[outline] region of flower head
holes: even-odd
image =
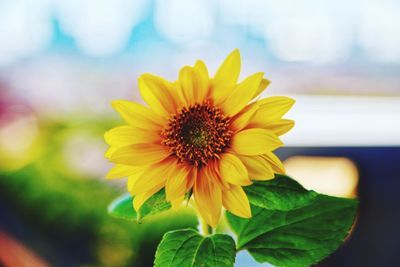
[[[290,130],[295,122],[281,118],[290,109],[295,101],[287,97],[273,97],[262,99],[256,99],[270,82],[263,78],[263,73],[256,73],[238,83],[241,62],[239,51],[235,50],[225,60],[213,78],[210,78],[205,64],[200,60],[192,67],[188,66],[182,67],[177,82],[171,82],[150,74],[144,74],[139,79],[140,94],[148,106],[123,100],[113,101],[112,105],[121,115],[127,124],[112,129],[105,134],[105,140],[111,146],[105,155],[110,161],[117,164],[108,173],[108,178],[128,177],[128,189],[134,197],[134,208],[138,209],[151,196],[165,187],[166,198],[174,206],[178,205],[188,196],[193,196],[197,210],[209,225],[216,226],[219,220],[222,206],[234,214],[246,218],[251,217],[249,201],[242,187],[250,185],[253,180],[268,180],[274,178],[274,173],[284,173],[284,168],[280,160],[273,154],[274,150],[282,146],[279,136]]]

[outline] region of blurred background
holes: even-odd
[[[122,122],[108,104],[115,99],[138,99],[137,77],[147,71],[175,81],[180,67],[204,58],[212,74],[229,52],[238,47],[242,55],[242,77],[263,70],[272,83],[264,95],[290,95],[298,101],[287,117],[296,120],[296,127],[282,139],[287,146],[278,151],[289,173],[307,188],[331,195],[360,198],[360,211],[352,234],[343,247],[317,266],[400,266],[400,215],[398,211],[400,179],[400,1],[390,0],[317,1],[227,0],[35,0],[0,0],[0,266],[152,266],[155,247],[165,231],[185,227],[197,227],[195,218],[190,209],[166,213],[139,225],[111,218],[106,213],[107,204],[125,190],[123,183],[104,181],[104,175],[111,166],[103,157],[106,147],[102,137],[105,130]],[[236,267],[259,266],[244,251],[236,259]]]

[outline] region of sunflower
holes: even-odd
[[[278,96],[261,99],[257,98],[271,82],[263,78],[263,73],[255,73],[238,83],[241,63],[239,50],[234,50],[225,60],[213,78],[209,77],[208,71],[203,61],[198,60],[193,67],[185,66],[179,71],[179,80],[172,82],[151,74],[143,74],[139,79],[139,91],[146,105],[123,100],[112,101],[113,107],[128,124],[111,129],[105,133],[105,140],[110,146],[105,156],[116,165],[107,173],[107,178],[115,178],[128,177],[128,190],[134,197],[133,205],[136,210],[152,195],[165,188],[166,200],[176,207],[187,198],[193,197],[195,206],[201,216],[210,226],[215,227],[219,221],[222,206],[235,215],[246,218],[252,217],[248,199],[242,187],[251,185],[253,180],[268,180],[274,178],[274,173],[284,173],[283,164],[272,152],[283,145],[279,136],[289,131],[295,124],[292,120],[282,119],[283,115],[293,106],[294,100],[288,97]]]

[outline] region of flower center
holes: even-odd
[[[232,133],[229,129],[230,118],[225,116],[219,108],[213,106],[207,101],[201,104],[195,104],[189,107],[184,107],[170,119],[167,126],[162,133],[163,139],[163,144],[169,146],[171,151],[181,162],[185,161],[196,166],[201,166],[206,165],[209,160],[213,158],[218,158],[220,153],[229,145]]]

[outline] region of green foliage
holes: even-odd
[[[313,191],[309,191],[305,189],[296,181],[285,176],[276,174],[276,178],[268,181],[254,181],[252,185],[250,186],[243,187],[252,204],[259,207],[276,210],[290,210],[307,205],[313,201],[318,194]]]
[[[236,252],[234,240],[230,236],[222,234],[217,234],[205,237],[202,236],[194,230],[186,229],[188,230],[177,230],[166,233],[158,247],[154,265],[156,267],[198,267],[202,266],[213,267],[231,267],[234,265]]]
[[[238,236],[237,249],[246,249],[259,262],[268,262],[278,266],[308,266],[319,261],[334,251],[342,243],[353,223],[357,207],[357,200],[333,197],[306,190],[297,182],[286,176],[277,175],[275,179],[268,181],[256,181],[250,186],[244,187],[252,207],[252,218],[246,219],[227,213],[229,223]],[[220,234],[204,237],[193,230],[179,230],[166,233],[156,252],[155,266],[183,267],[188,266],[233,266],[236,252],[234,240],[229,236]],[[167,210],[171,208],[170,203],[165,200],[165,191],[161,190],[147,201],[143,205],[137,214],[132,207],[132,196],[124,195],[113,202],[109,207],[109,213],[115,217],[136,221],[141,218]]]
[[[240,218],[232,214],[226,213],[229,223],[238,236],[238,249],[247,249],[258,262],[268,262],[278,266],[308,266],[319,261],[334,251],[341,244],[348,233],[353,223],[357,207],[357,200],[333,197],[319,194],[304,189],[300,184],[285,176],[278,176],[273,180],[269,181],[257,182],[246,188],[252,207],[252,219],[246,219]]]
[[[156,220],[150,220],[150,216],[146,218],[146,223],[140,224],[125,220],[118,220],[106,214],[107,205],[122,192],[104,182],[92,179],[63,175],[53,170],[53,166],[38,163],[12,173],[0,173],[0,200],[8,207],[12,216],[18,218],[24,228],[25,235],[21,241],[23,242],[32,240],[32,235],[40,245],[37,252],[46,255],[57,255],[65,252],[65,247],[68,247],[68,254],[64,257],[50,259],[50,266],[62,266],[66,260],[74,262],[78,265],[103,266],[152,266],[157,246],[165,232],[177,229],[197,228],[197,219],[191,210],[182,209],[176,212],[164,213]],[[86,258],[78,258],[83,254]]]
[[[122,195],[111,202],[107,209],[108,213],[112,216],[116,218],[123,219],[131,221],[137,221],[137,214],[132,205],[133,200],[132,196],[128,193],[123,195]]]
[[[298,183],[287,176],[277,175],[275,179],[268,181],[256,181],[250,186],[244,187],[252,208],[252,218],[246,219],[227,213],[229,223],[238,236],[237,249],[246,249],[259,262],[268,262],[278,266],[308,266],[319,261],[334,251],[342,243],[353,223],[357,207],[357,200],[333,197],[306,190]],[[155,266],[181,267],[190,266],[223,266],[233,266],[236,252],[234,241],[229,235],[218,234],[205,237],[193,230],[176,230],[165,234],[156,252]],[[125,195],[115,200],[109,207],[109,213],[115,217],[136,221],[149,215],[160,213],[171,208],[170,203],[165,200],[165,191],[161,190],[144,203],[137,214],[132,207],[132,196]]]
[[[143,204],[139,210],[138,215],[138,220],[142,219],[147,216],[152,215],[154,215],[170,209],[171,207],[171,203],[167,201],[166,200],[165,191],[166,190],[162,189],[151,197]]]
[[[116,199],[110,204],[108,208],[108,212],[111,216],[122,219],[133,221],[139,221],[145,217],[150,215],[154,215],[170,209],[171,208],[171,204],[165,200],[165,190],[163,189],[158,192],[149,198],[141,207],[137,213],[133,207],[133,197],[128,194],[125,194]]]

